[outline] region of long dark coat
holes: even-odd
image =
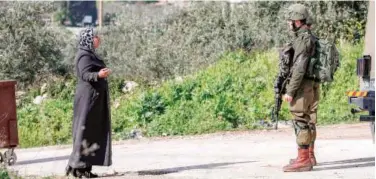
[[[74,168],[81,168],[90,167],[93,165],[104,166],[108,166],[112,165],[111,133],[111,129],[109,99],[109,92],[107,80],[98,77],[99,70],[106,67],[103,61],[94,53],[85,47],[80,47],[75,60],[76,64],[77,86],[74,100],[73,129],[73,150],[69,159],[69,165]]]

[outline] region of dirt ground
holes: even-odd
[[[370,131],[369,123],[360,123],[356,124],[346,124],[318,127],[318,138],[316,144],[316,156],[319,164],[311,172],[293,173],[282,173],[282,168],[290,158],[295,158],[297,154],[293,130],[287,126],[276,131],[272,130],[225,132],[196,136],[149,138],[114,142],[113,149],[113,165],[109,167],[94,167],[94,172],[99,174],[104,178],[166,179],[233,179],[257,178],[262,179],[302,179],[336,178],[343,179],[375,179],[375,149]],[[39,178],[45,176],[53,178],[63,178],[64,171],[71,149],[70,145],[25,149],[16,149],[18,160],[16,164],[9,169],[27,178]]]

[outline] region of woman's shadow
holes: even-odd
[[[244,161],[242,162],[232,162],[216,163],[204,164],[200,165],[196,165],[177,167],[169,168],[150,170],[145,170],[133,172],[127,172],[103,175],[101,177],[103,178],[119,176],[132,175],[137,175],[141,176],[146,175],[163,175],[172,173],[176,173],[188,170],[208,169],[209,169],[226,166],[238,164],[251,163],[256,161]]]

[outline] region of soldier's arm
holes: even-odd
[[[294,47],[295,52],[294,57],[294,64],[292,70],[292,75],[289,83],[286,88],[286,92],[288,96],[294,97],[303,79],[306,72],[307,66],[309,62],[312,51],[314,48],[314,42],[312,38],[308,35],[303,35],[296,40],[293,45]]]

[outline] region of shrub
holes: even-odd
[[[144,82],[152,83],[165,80],[175,76],[191,74],[216,62],[224,52],[242,49],[246,51],[279,47],[290,38],[285,21],[285,10],[293,2],[252,2],[238,3],[216,2],[181,2],[182,6],[167,5],[161,6],[155,6],[154,4],[140,5],[121,2],[113,2],[120,12],[116,17],[115,26],[106,26],[101,31],[103,42],[99,52],[117,77]],[[20,82],[20,87],[42,80],[48,81],[51,74],[59,75],[74,74],[74,56],[76,52],[77,38],[60,27],[50,26],[43,21],[44,17],[49,17],[52,12],[57,10],[59,3],[45,2],[32,3],[24,2],[2,2],[1,21],[0,70],[0,79],[15,79]],[[367,2],[363,1],[347,2],[302,2],[308,6],[315,19],[314,31],[321,38],[356,40],[364,34],[364,28],[367,10]]]
[[[124,7],[124,11],[117,15],[116,26],[105,27],[102,32],[103,38],[103,45],[100,52],[117,75],[131,79],[150,82],[168,79],[175,76],[191,74],[216,62],[223,53],[227,51],[241,49],[246,51],[278,47],[288,41],[291,37],[286,24],[286,9],[292,2],[281,2],[272,1],[268,2],[251,2],[230,4],[226,2],[184,2],[181,9],[176,6],[157,6],[149,5]],[[366,2],[317,2],[309,1],[304,3],[310,10],[314,18],[314,31],[320,38],[353,40],[357,36],[355,32],[361,37],[364,33],[364,29],[367,9]]]
[[[43,19],[47,16],[46,15],[54,10],[52,4],[44,2],[40,3],[35,2],[31,3],[23,2],[8,2],[3,4],[0,11],[0,42],[0,79],[14,79],[18,81],[21,87],[31,84],[37,79],[43,78],[42,76],[53,73],[58,74],[65,74],[64,66],[61,62],[63,56],[60,48],[65,46],[64,38],[65,34],[59,30],[52,27],[48,27]]]
[[[260,120],[270,120],[271,110],[274,104],[274,97],[273,82],[278,69],[277,65],[277,55],[275,51],[248,53],[240,52],[232,52],[224,55],[218,63],[193,75],[186,76],[182,82],[173,80],[166,82],[160,87],[137,93],[133,96],[122,102],[117,110],[116,114],[124,113],[133,120],[132,128],[141,128],[148,136],[161,135],[180,135],[206,133],[219,130],[250,129],[257,128]],[[346,91],[357,89],[357,79],[355,71],[356,58],[362,55],[363,47],[362,42],[355,46],[343,41],[338,44],[341,54],[341,66],[335,76],[335,80],[331,85],[321,85],[321,96],[318,113],[318,125],[326,124],[355,121],[357,116],[350,113],[351,106],[347,101]],[[291,119],[287,104],[283,103],[280,115],[280,120],[287,120]],[[129,128],[114,127],[120,132],[129,131]],[[113,120],[118,120],[129,124],[129,122],[114,115]],[[113,122],[118,125],[122,122]]]
[[[131,94],[121,95],[118,89],[121,80],[109,80],[112,91],[111,116],[114,139],[124,139],[129,138],[133,130],[140,130],[148,136],[198,134],[224,130],[249,129],[258,128],[260,120],[270,120],[271,109],[274,104],[274,97],[273,82],[278,69],[277,64],[277,54],[273,49],[265,52],[256,52],[249,54],[241,51],[225,53],[216,64],[194,74],[185,76],[180,80],[168,80],[159,86],[151,87],[140,87]],[[75,83],[61,80],[51,85],[51,95],[56,95],[40,105],[26,103],[18,110],[19,130],[22,147],[58,144],[70,142],[73,101],[70,97],[63,99],[74,91],[70,85]],[[357,90],[355,67],[356,58],[362,55],[363,47],[362,42],[354,46],[342,40],[338,45],[341,53],[341,66],[335,76],[335,80],[330,86],[326,86],[321,89],[321,100],[319,105],[318,120],[319,124],[325,124],[355,121],[357,116],[351,115],[350,110],[351,106],[347,104],[346,90]],[[283,103],[281,111],[280,120],[287,120],[291,119],[287,104]],[[118,106],[114,105],[118,101]],[[63,84],[68,86],[62,87]]]
[[[148,136],[198,134],[220,130],[249,129],[257,128],[260,119],[269,119],[274,100],[273,86],[274,78],[277,73],[277,53],[273,50],[290,39],[285,22],[284,11],[291,2],[272,2],[253,2],[234,4],[222,2],[192,2],[188,7],[178,8],[171,6],[131,5],[117,16],[116,26],[105,27],[101,32],[103,44],[98,52],[114,72],[110,79],[112,125],[115,139],[129,138],[131,130],[140,129]],[[34,85],[22,101],[18,111],[19,131],[22,147],[58,144],[70,142],[73,96],[75,88],[74,69],[74,56],[76,52],[77,38],[71,34],[56,28],[47,26],[41,17],[44,13],[48,13],[52,5],[48,2],[31,3],[23,2],[1,2],[0,47],[0,79],[12,78],[19,81],[20,86]],[[319,107],[319,124],[354,121],[355,116],[351,115],[344,91],[356,89],[355,60],[362,52],[362,40],[352,45],[346,42],[357,36],[352,31],[357,30],[361,36],[364,32],[365,2],[304,2],[315,15],[316,23],[314,33],[323,38],[337,39],[342,54],[342,65],[335,77],[335,83],[322,87],[322,100]],[[49,99],[39,106],[32,104],[33,97],[40,94],[39,86],[41,82],[47,83]],[[132,94],[122,94],[123,79],[141,81],[141,86]],[[280,120],[286,120],[290,118],[287,106],[283,103]],[[158,85],[148,86],[156,81]],[[342,42],[338,39],[348,39]]]

